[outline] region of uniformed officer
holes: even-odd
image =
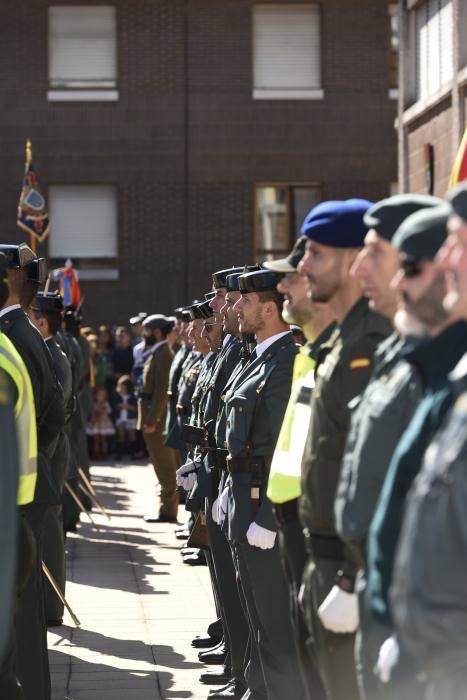
[[[258,647],[266,692],[256,691],[258,680],[247,674],[249,693],[245,697],[267,697],[271,700],[278,700],[287,697],[304,698],[305,694],[293,641],[293,635],[288,609],[288,593],[276,541],[276,528],[271,503],[265,494],[271,459],[289,396],[296,348],[288,326],[281,318],[282,298],[276,290],[278,276],[266,269],[241,275],[238,279],[241,296],[234,307],[239,319],[241,333],[255,333],[257,342],[256,350],[249,363],[236,372],[226,387],[217,425],[217,441],[225,445],[227,452],[226,466],[229,473],[228,483],[227,532],[235,552],[236,565],[246,605],[252,640]]]
[[[328,340],[335,326],[328,304],[314,303],[308,298],[306,281],[303,275],[298,274],[297,268],[304,254],[307,238],[302,235],[287,258],[265,262],[264,267],[284,275],[276,287],[284,296],[282,315],[284,321],[290,324],[299,324],[308,339],[306,347],[301,348],[295,359],[291,394],[271,465],[267,495],[274,504],[274,510],[278,526],[278,542],[284,570],[289,586],[289,598],[291,617],[302,672],[309,699],[324,698],[324,689],[317,669],[315,653],[311,644],[307,642],[306,628],[299,608],[298,597],[306,556],[305,542],[298,514],[298,498],[300,494],[300,467],[310,421],[311,395],[314,384],[314,371],[317,354],[322,343]]]
[[[368,573],[367,598],[372,614],[380,620],[388,624],[392,622],[388,593],[393,576],[393,565],[405,504],[405,498],[419,470],[426,448],[454,401],[454,392],[448,376],[467,348],[467,324],[463,321],[452,322],[452,314],[447,318],[445,310],[444,330],[423,346],[408,355],[409,361],[416,362],[425,383],[425,396],[398,445],[392,457],[370,529],[368,547]],[[422,306],[426,312],[434,313],[433,297],[443,297],[442,276],[433,259],[446,235],[446,211],[442,206],[414,214],[403,223],[396,235],[395,242],[401,252],[401,265],[405,272],[400,274],[398,286],[405,291],[406,306],[416,303],[415,287],[428,289],[427,278],[431,280],[431,294]],[[411,650],[403,647],[401,653],[402,661],[395,674],[390,674],[393,662],[387,663],[396,648],[394,640],[390,639],[381,648],[378,664],[379,677],[385,682],[395,676],[388,688],[388,693],[397,698],[399,678],[404,675],[415,681],[415,674],[411,664]],[[411,278],[413,289],[409,290]]]
[[[179,456],[179,466],[185,461],[186,453],[185,445],[179,435],[176,409],[178,392],[178,388],[184,364],[190,354],[191,350],[187,335],[190,318],[188,313],[181,307],[175,310],[176,326],[178,333],[178,339],[180,346],[174,357],[171,367],[169,378],[168,393],[168,401],[166,421],[164,432],[167,446],[177,449]],[[177,448],[174,442],[178,437]]]
[[[22,593],[32,571],[35,559],[35,544],[32,532],[25,516],[25,506],[33,502],[37,477],[37,432],[33,390],[28,372],[21,357],[7,336],[0,332],[0,410],[2,430],[2,438],[0,442],[2,487],[0,491],[2,500],[0,509],[4,524],[0,530],[2,558],[1,592],[2,616],[0,627],[0,696],[14,700],[24,697],[17,678],[16,661],[16,646],[14,640],[14,620],[17,598]],[[4,307],[8,297],[7,270],[5,254],[0,253],[0,308]]]
[[[310,429],[302,465],[302,494],[300,498],[299,512],[310,554],[303,578],[303,604],[308,630],[316,645],[319,668],[329,699],[336,700],[358,698],[353,649],[355,632],[358,624],[357,607],[354,592],[354,580],[357,567],[352,553],[347,551],[336,532],[333,505],[350,418],[348,403],[364,389],[370,377],[375,347],[390,333],[391,327],[385,318],[368,309],[368,301],[362,297],[359,282],[348,274],[362,246],[366,231],[362,218],[371,204],[366,200],[353,199],[344,201],[333,201],[320,203],[309,213],[302,227],[302,234],[309,238],[299,270],[307,276],[310,298],[316,302],[328,302],[339,324],[329,342],[322,345],[317,359],[315,388],[312,397]]]
[[[53,360],[55,372],[63,391],[62,397],[66,423],[59,436],[52,460],[52,474],[63,496],[63,483],[69,474],[69,464],[71,456],[70,442],[66,429],[74,409],[74,398],[72,388],[72,374],[70,362],[58,344],[56,335],[62,325],[63,303],[61,296],[56,292],[38,292],[32,302],[30,309],[30,317],[32,322],[44,338]],[[43,548],[43,559],[63,593],[65,590],[66,571],[65,558],[65,549],[62,504],[61,503],[49,509],[46,515]],[[44,582],[46,597],[46,612],[48,626],[61,625],[63,616],[63,605],[48,581]]]
[[[0,312],[0,328],[12,341],[25,363],[33,385],[38,433],[38,476],[33,504],[25,506],[26,517],[36,539],[37,555],[33,572],[19,600],[17,622],[18,674],[26,699],[42,700],[50,697],[50,679],[47,650],[46,625],[42,581],[42,543],[44,520],[47,508],[61,503],[59,488],[52,475],[51,462],[58,437],[65,423],[65,417],[61,395],[62,391],[56,378],[50,353],[39,333],[32,325],[23,309],[28,309],[41,281],[45,278],[44,261],[38,259],[26,244],[19,245],[1,245],[0,249],[7,256],[9,295],[4,307]]]
[[[426,678],[424,699],[462,700],[465,696],[467,677],[465,660],[467,651],[466,618],[467,607],[464,593],[465,567],[467,546],[465,520],[467,498],[465,472],[465,458],[467,442],[467,403],[465,354],[451,376],[454,383],[452,390],[453,405],[446,417],[439,425],[423,458],[423,466],[408,495],[394,570],[391,598],[391,605],[400,647],[406,650],[416,659],[418,671]],[[467,285],[467,187],[463,184],[449,195],[453,212],[449,221],[449,237],[439,256],[439,263],[451,274],[446,305],[451,311],[467,319],[465,296]]]
[[[405,349],[413,347],[438,330],[438,316],[422,319],[414,307],[412,315],[420,331],[407,337],[407,329],[396,330],[378,349],[375,355],[375,369],[368,385],[362,395],[353,402],[351,427],[346,443],[336,501],[336,521],[338,533],[349,546],[355,547],[355,557],[361,561],[358,585],[360,627],[356,643],[357,674],[362,698],[376,698],[382,691],[373,672],[380,645],[388,635],[388,630],[366,615],[364,602],[366,554],[365,550],[369,527],[391,456],[423,393],[423,380],[416,368],[400,356]],[[390,243],[400,224],[415,211],[435,206],[443,200],[423,195],[401,194],[379,201],[364,215],[364,224],[369,227],[364,247],[358,256],[351,271],[359,280],[370,307],[388,318],[393,324],[399,302],[399,293],[391,283],[399,269],[399,251]]]
[[[138,400],[138,429],[142,430],[144,438],[154,470],[161,487],[159,514],[144,516],[145,522],[177,522],[178,496],[176,489],[176,479],[177,459],[175,451],[164,444],[163,431],[165,424],[169,375],[173,358],[173,354],[168,345],[166,339],[170,324],[167,318],[159,313],[147,317],[143,323],[143,332],[147,348],[150,352],[145,361],[141,389]]]

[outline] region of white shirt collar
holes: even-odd
[[[231,334],[227,334],[224,338],[222,345],[223,349],[225,347],[231,338],[232,337]]]
[[[17,309],[21,309],[21,308],[20,304],[13,304],[0,310],[0,317],[1,317],[12,311]]]
[[[282,337],[286,335],[290,334],[290,331],[286,331],[274,335],[269,337],[257,345],[255,349],[256,356],[259,357],[274,343]]]
[[[210,351],[204,357],[202,361],[201,366],[204,366],[207,362],[210,357],[213,353],[214,352]]]

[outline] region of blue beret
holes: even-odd
[[[372,205],[371,201],[356,198],[347,200],[338,200],[322,202],[313,208],[306,217],[301,229],[301,234],[318,243],[332,247],[345,248],[362,248],[367,229],[363,221],[363,216]]]

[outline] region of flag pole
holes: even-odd
[[[27,171],[32,160],[32,143],[29,138],[26,143],[26,159],[25,170]],[[36,255],[37,251],[37,239],[31,232],[30,237],[30,246],[32,250]]]

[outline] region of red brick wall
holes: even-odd
[[[325,198],[359,196],[375,199],[386,195],[396,176],[395,102],[388,99],[388,15],[386,2],[371,0],[328,0],[322,3],[323,101],[254,101],[251,96],[251,0],[188,0],[184,24],[184,0],[117,0],[119,33],[119,101],[115,103],[47,103],[47,0],[24,0],[20,3],[6,3],[2,11],[2,38],[0,104],[0,144],[3,162],[0,171],[0,241],[22,240],[15,226],[16,207],[21,184],[25,139],[32,137],[39,178],[45,189],[48,183],[117,183],[119,190],[119,281],[84,283],[89,320],[120,321],[136,310],[167,311],[209,289],[212,269],[251,261],[253,234],[252,194],[255,181],[320,181]]]

